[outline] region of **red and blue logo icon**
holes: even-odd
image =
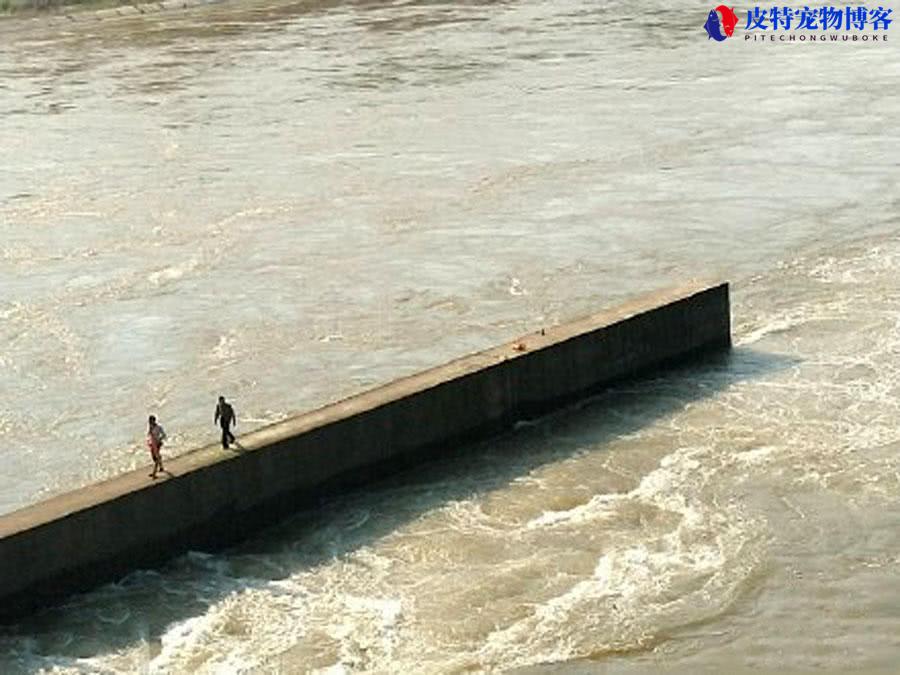
[[[722,42],[733,35],[738,19],[733,9],[723,5],[719,5],[715,9],[710,11],[704,26],[709,38],[718,42]]]

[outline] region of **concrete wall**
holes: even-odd
[[[156,565],[183,551],[224,546],[308,504],[322,493],[368,481],[435,454],[459,451],[464,443],[509,428],[515,421],[542,413],[595,391],[616,380],[643,373],[702,351],[730,346],[729,286],[692,284],[655,293],[601,313],[525,336],[511,343],[465,357],[248,434],[239,439],[247,451],[235,455],[210,446],[166,462],[175,477],[154,482],[148,480],[146,468],[51,499],[0,518],[0,617],[7,620],[138,568]]]

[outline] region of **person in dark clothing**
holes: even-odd
[[[224,449],[229,449],[229,444],[235,442],[235,437],[231,432],[230,427],[236,424],[236,416],[234,410],[230,404],[226,402],[224,396],[220,396],[215,410],[214,423],[219,423],[222,431],[221,443]]]

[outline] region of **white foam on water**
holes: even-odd
[[[345,675],[354,671],[339,663],[335,663],[323,668],[315,668],[310,671],[316,675]]]
[[[736,346],[746,346],[755,344],[768,337],[787,333],[797,328],[816,322],[841,320],[847,313],[851,301],[843,298],[835,298],[825,301],[817,301],[813,303],[796,304],[782,310],[773,312],[769,311],[754,319],[744,319],[736,328],[734,342]]]
[[[750,465],[758,465],[772,462],[776,458],[774,457],[780,450],[774,446],[762,446],[736,452],[735,457],[739,463]]]
[[[402,618],[402,604],[400,600],[380,598],[342,595],[343,608],[335,614],[335,620],[326,628],[326,632],[339,644],[340,665],[357,670],[368,670],[377,664],[391,661],[398,643],[397,627]]]
[[[751,329],[743,334],[734,341],[737,346],[744,346],[753,344],[768,336],[768,335],[786,332],[797,326],[802,325],[804,318],[795,315],[791,316],[769,317],[763,324]]]
[[[164,266],[152,272],[147,276],[147,280],[152,284],[156,286],[169,282],[178,280],[189,274],[194,272],[199,269],[202,263],[200,256],[194,255],[181,263]]]
[[[521,280],[515,277],[511,277],[509,284],[509,294],[515,296],[519,296],[528,295],[528,291],[525,289]]]
[[[659,467],[646,475],[635,489],[623,494],[596,495],[587,503],[566,511],[547,513],[526,523],[526,529],[572,528],[582,532],[597,528],[599,523],[616,518],[621,510],[650,507],[678,516],[677,527],[667,532],[625,531],[622,541],[598,559],[592,575],[576,582],[568,590],[539,604],[531,615],[489,634],[478,661],[496,667],[516,667],[581,658],[607,651],[625,651],[644,647],[665,629],[722,613],[736,596],[743,581],[753,572],[758,560],[759,523],[746,516],[736,504],[711,504],[703,499],[700,491],[726,464],[715,447],[681,448],[661,460]]]
[[[627,495],[613,494],[602,494],[592,496],[588,503],[579,505],[572,508],[560,511],[546,511],[526,523],[525,528],[534,530],[561,525],[570,526],[607,517],[612,517],[615,513],[615,507]]]
[[[301,622],[292,617],[298,610],[299,597],[278,592],[272,593],[263,587],[236,592],[215,603],[205,613],[174,623],[160,636],[160,652],[146,664],[151,673],[189,672],[215,674],[252,672],[270,655],[286,649],[303,637]],[[234,586],[244,586],[238,578]]]
[[[237,335],[233,332],[228,334],[219,336],[217,344],[213,347],[210,354],[211,358],[218,362],[223,362],[230,361],[238,356],[237,339]]]

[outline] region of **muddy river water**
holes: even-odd
[[[324,504],[224,553],[191,552],[160,571],[141,571],[0,632],[0,671],[72,673],[395,672],[630,672],[665,665],[688,669],[892,667],[900,658],[900,254],[900,56],[895,43],[778,44],[707,40],[702,25],[709,8],[692,3],[549,0],[494,2],[293,2],[254,0],[122,17],[106,12],[0,20],[0,513],[146,463],[142,422],[155,411],[171,436],[172,455],[214,440],[214,397],[226,393],[239,411],[239,432],[663,285],[701,275],[733,281],[734,353],[620,388],[459,456]]]

